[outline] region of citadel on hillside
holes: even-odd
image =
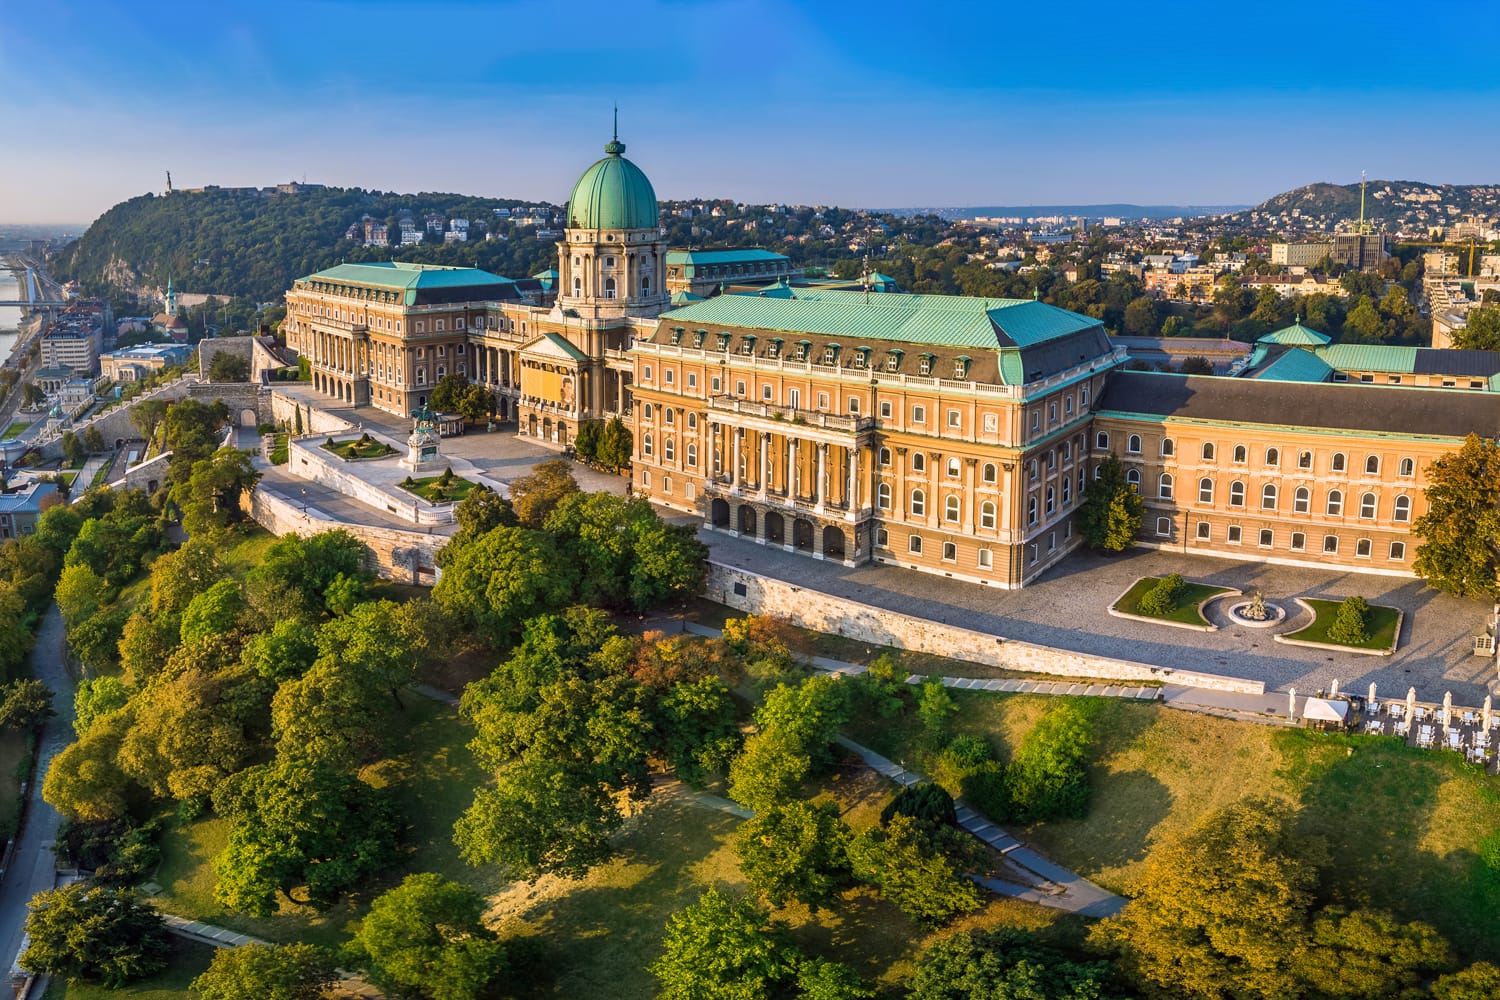
[[[287,345],[309,360],[315,386],[334,399],[404,415],[425,404],[437,380],[456,373],[487,386],[520,434],[563,450],[584,421],[623,417],[634,436],[633,487],[661,504],[702,516],[709,527],[817,558],[892,564],[1003,588],[1021,588],[1080,544],[1077,509],[1101,458],[1116,453],[1147,504],[1143,543],[1224,557],[1409,576],[1415,554],[1410,525],[1424,512],[1425,468],[1471,433],[1500,434],[1500,352],[1338,346],[1299,323],[1265,336],[1222,377],[1133,372],[1099,320],[1037,301],[905,294],[880,274],[845,283],[805,279],[780,255],[763,251],[672,251],[665,243],[653,187],[615,137],[572,188],[556,269],[517,281],[480,270],[395,263],[341,265],[298,280],[287,294]]]

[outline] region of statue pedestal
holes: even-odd
[[[414,472],[425,466],[436,464],[440,459],[440,438],[436,415],[430,410],[424,407],[413,413],[414,427],[408,439],[408,452],[401,464]]]

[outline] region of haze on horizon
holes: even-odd
[[[1306,6],[1285,17],[1171,2],[1144,9],[1104,3],[1062,23],[1050,7],[956,3],[920,11],[886,0],[863,4],[856,16],[788,2],[643,0],[629,8],[588,0],[559,8],[543,2],[272,0],[253,6],[64,1],[9,6],[0,35],[0,86],[8,99],[6,154],[0,158],[0,223],[87,222],[120,200],[163,188],[167,169],[177,186],[267,185],[292,179],[396,191],[440,191],[563,202],[573,181],[609,138],[611,105],[620,104],[620,136],[663,198],[711,197],[853,206],[1100,204],[1253,204],[1288,188],[1320,180],[1348,183],[1359,177],[1493,184],[1500,134],[1462,125],[1495,97],[1500,84],[1454,67],[1485,65],[1500,12],[1477,5],[1424,10],[1422,63],[1412,54],[1410,6],[1384,2]]]

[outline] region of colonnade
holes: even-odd
[[[819,511],[831,506],[853,512],[869,497],[863,497],[860,485],[861,455],[869,452],[856,441],[821,441],[718,423],[711,432],[715,479],[730,486],[731,492],[752,492],[762,495],[775,494],[795,502],[813,505]]]

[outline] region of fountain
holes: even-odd
[[[1262,592],[1256,590],[1250,595],[1250,600],[1237,603],[1230,606],[1227,612],[1230,619],[1237,624],[1252,628],[1269,628],[1281,623],[1286,617],[1285,609],[1275,603],[1266,601]]]

